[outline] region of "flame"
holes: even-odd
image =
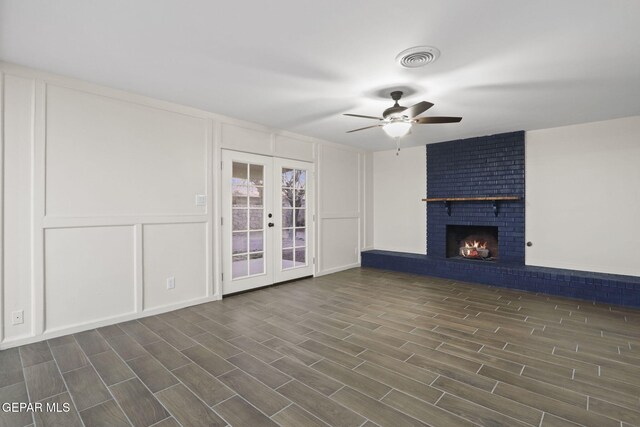
[[[487,245],[487,243],[474,240],[475,241],[471,242],[465,241],[465,248],[485,249],[486,249]]]

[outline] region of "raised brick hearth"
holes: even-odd
[[[616,275],[531,266],[521,264],[497,263],[451,259],[444,259],[425,255],[374,250],[362,252],[362,266],[451,279],[535,292],[629,306],[640,307],[640,278],[632,276]]]

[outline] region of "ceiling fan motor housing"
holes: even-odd
[[[386,109],[383,113],[383,119],[392,118],[400,118],[402,113],[407,107],[400,106],[398,103],[404,93],[401,91],[394,91],[390,93],[391,97],[395,102],[394,106]]]
[[[403,92],[401,91],[394,91],[390,93],[391,98],[397,103],[401,98],[403,94]]]

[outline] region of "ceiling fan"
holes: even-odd
[[[422,101],[410,107],[399,106],[398,102],[403,95],[403,91],[394,91],[389,94],[396,103],[391,107],[386,109],[380,117],[352,114],[343,114],[347,116],[379,120],[378,124],[348,131],[350,133],[372,128],[381,127],[392,138],[398,139],[408,134],[411,128],[415,124],[425,124],[454,123],[462,121],[462,117],[426,117],[416,118],[421,114],[426,111],[434,105],[433,103]]]

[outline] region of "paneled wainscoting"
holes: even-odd
[[[435,278],[363,268],[267,288],[184,309],[37,343],[0,352],[0,402],[36,401],[71,405],[69,413],[0,413],[0,426],[50,425],[79,426],[225,426],[419,426],[624,426],[640,424],[640,311]]]

